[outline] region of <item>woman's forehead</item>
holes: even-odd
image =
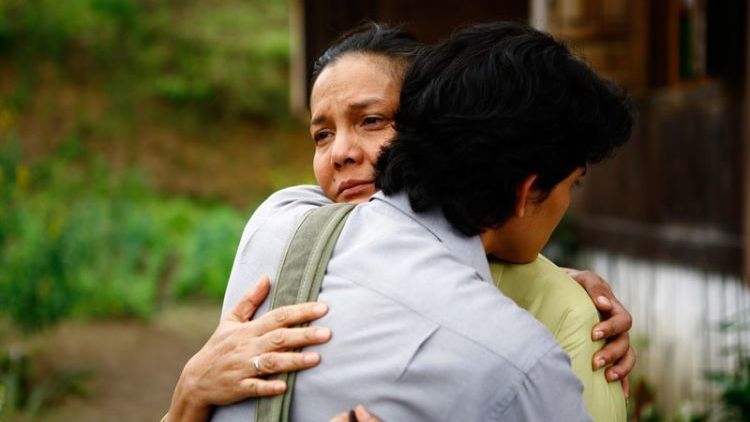
[[[394,76],[399,72],[395,72],[388,66],[399,66],[388,58],[375,55],[353,53],[342,57],[325,68],[318,77],[312,89],[310,102],[313,120],[318,109],[344,105],[355,107],[380,102],[397,102],[400,90],[401,81]]]
[[[352,82],[372,82],[382,85],[396,84],[400,86],[402,81],[401,64],[384,56],[365,53],[350,53],[341,57],[324,68],[313,85],[311,93],[311,100],[316,96],[327,91],[332,87],[344,86]]]

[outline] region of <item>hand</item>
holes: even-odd
[[[256,287],[242,298],[239,302],[220,322],[214,333],[200,351],[193,356],[185,366],[175,389],[169,413],[169,420],[190,421],[206,421],[212,406],[228,404],[247,398],[280,394],[287,388],[283,381],[261,379],[261,375],[299,370],[315,366],[321,360],[317,353],[293,353],[288,351],[315,344],[327,342],[331,335],[330,330],[321,327],[287,328],[320,318],[329,310],[325,304],[309,303],[287,306],[269,312],[256,320],[249,321],[270,290],[270,283],[267,277],[262,277]]]
[[[587,292],[605,320],[594,326],[592,332],[592,340],[606,339],[606,345],[593,356],[592,366],[594,370],[611,365],[605,372],[605,376],[609,382],[621,380],[626,397],[629,397],[629,382],[627,377],[635,365],[636,356],[629,340],[629,331],[632,326],[632,316],[614,295],[608,283],[598,275],[590,271],[579,271],[574,269],[562,268],[565,272],[578,282]]]
[[[337,415],[329,421],[332,422],[350,422],[354,421],[361,422],[382,422],[380,419],[373,415],[362,405],[358,405],[356,408],[348,412],[344,412]]]

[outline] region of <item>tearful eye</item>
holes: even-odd
[[[330,131],[318,131],[320,132],[316,132],[313,136],[313,140],[315,144],[317,144],[327,139],[333,135]]]

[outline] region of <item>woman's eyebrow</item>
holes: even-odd
[[[348,109],[360,110],[382,101],[382,99],[377,97],[364,98],[366,99],[359,100],[348,105]]]
[[[377,97],[369,97],[354,102],[347,105],[347,109],[350,111],[358,111],[366,108],[374,104],[380,103],[384,99]],[[310,122],[310,126],[313,126],[321,124],[326,120],[326,116],[324,114],[320,114],[313,117]]]
[[[318,125],[324,122],[326,118],[325,115],[323,115],[319,114],[319,115],[313,117],[310,122],[310,126],[313,126]]]

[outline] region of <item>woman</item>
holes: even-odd
[[[371,25],[347,36],[333,46],[316,62],[311,100],[311,134],[316,145],[314,164],[316,178],[326,196],[336,202],[364,202],[374,193],[373,170],[380,148],[395,135],[391,120],[397,108],[402,77],[419,45],[411,38],[398,31]],[[176,415],[187,407],[197,408],[234,401],[244,397],[271,394],[275,391],[261,380],[250,381],[247,374],[271,373],[291,369],[293,365],[281,365],[279,355],[264,354],[268,351],[276,351],[280,347],[254,347],[251,352],[239,353],[211,342],[188,364],[178,384],[170,414]],[[614,310],[615,318],[596,325],[594,332],[598,340],[615,331],[620,333],[608,347],[594,356],[597,369],[612,362],[611,356],[626,357],[615,367],[609,369],[609,379],[624,378],[633,364],[633,356],[627,340],[629,316],[609,293],[610,301],[599,302],[601,292],[593,295],[605,312]],[[560,327],[560,318],[553,319],[555,326],[548,326],[571,356],[576,373],[586,385],[586,391],[597,391],[607,387],[603,372],[594,373],[590,364],[590,354],[582,354],[580,349],[565,347],[568,339],[563,337],[573,332],[579,337],[578,345],[588,343],[584,350],[596,350],[589,336],[590,325],[580,326],[581,320],[568,320]],[[513,280],[524,282],[553,268],[552,264],[541,258],[516,274],[517,266],[499,263],[493,264],[493,273],[504,273],[497,282],[506,294],[505,285],[516,285]],[[245,372],[245,377],[233,377],[207,367],[206,362],[243,362],[237,356],[244,356],[245,363],[253,358],[251,370]],[[264,280],[259,291],[254,291],[252,305],[245,304],[246,313],[230,312],[235,318],[231,323],[253,326],[257,321],[241,323],[256,305],[268,285]],[[587,284],[607,289],[598,278],[588,273],[575,274]],[[252,394],[235,392],[230,386],[235,384],[252,384],[260,387]],[[578,304],[582,292],[576,284],[564,279],[565,284]],[[226,394],[207,397],[206,393],[214,384],[219,388],[227,385]],[[584,313],[596,319],[596,311],[586,298]],[[551,305],[540,307],[532,300],[528,309],[534,313],[549,309]],[[256,339],[228,335],[238,344],[244,342],[253,343]],[[523,306],[530,293],[527,289],[522,297],[511,297]],[[586,400],[590,412],[597,415],[596,403]],[[280,343],[284,343],[284,331],[276,331]],[[284,354],[288,362],[299,357]],[[563,306],[552,314],[569,311]],[[596,387],[588,380],[595,380],[599,383]],[[280,392],[284,386],[275,386]],[[267,332],[255,329],[260,334]]]

